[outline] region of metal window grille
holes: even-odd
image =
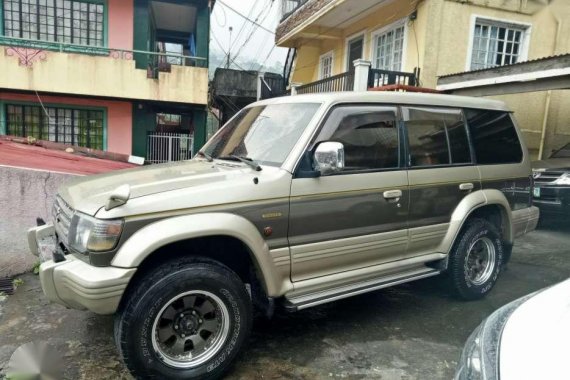
[[[104,46],[104,5],[92,2],[73,0],[2,0],[4,4],[4,36],[55,42],[60,42],[94,46]]]
[[[375,37],[375,68],[385,70],[401,71],[402,67],[403,44],[404,38],[404,26],[399,26]]]
[[[50,107],[46,107],[46,113],[40,106],[7,104],[6,108],[7,134],[22,137],[33,137],[37,139],[57,142],[102,150],[104,146],[104,120],[104,111]]]
[[[471,64],[471,69],[475,70],[511,64],[518,62],[522,48],[524,28],[509,26],[504,26],[487,23],[478,22],[475,26],[473,44]]]
[[[147,141],[147,154],[146,161],[150,163],[161,163],[175,161],[188,160],[192,158],[193,141],[193,137],[188,134],[157,132],[152,132],[148,134]]]

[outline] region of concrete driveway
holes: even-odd
[[[279,313],[272,321],[259,321],[255,324],[250,344],[229,374],[229,379],[327,379],[336,378],[359,379],[451,379],[464,341],[481,320],[499,307],[519,297],[570,277],[570,228],[560,229],[550,227],[525,236],[517,242],[511,262],[491,294],[484,300],[473,302],[462,302],[450,296],[436,278],[429,279],[336,302],[293,314]],[[20,345],[30,341],[48,341],[60,351],[64,359],[67,379],[111,379],[130,378],[117,355],[112,336],[112,318],[98,316],[92,313],[69,310],[45,302],[36,276],[26,275],[21,277],[24,283],[13,296],[0,303],[0,376],[12,352]]]

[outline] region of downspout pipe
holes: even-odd
[[[544,114],[542,123],[541,138],[539,148],[538,160],[544,159],[544,151],[546,136],[546,132],[549,114],[551,100],[552,94],[552,90],[548,90],[546,98]],[[561,27],[562,25],[560,19],[554,14],[552,14],[553,18],[554,18],[557,25],[557,28],[554,43],[552,55],[556,55],[556,51],[558,46],[558,43],[561,32]]]

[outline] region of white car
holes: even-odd
[[[463,350],[456,374],[455,380],[518,380],[533,379],[570,380],[570,279],[558,284],[516,300],[498,309],[478,326],[468,339]]]

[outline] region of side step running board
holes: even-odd
[[[375,279],[348,285],[329,290],[311,294],[288,298],[284,301],[284,306],[287,311],[293,312],[334,301],[369,292],[385,288],[412,281],[434,276],[440,274],[440,271],[429,268],[425,268],[421,270],[398,276],[390,276],[389,278]]]

